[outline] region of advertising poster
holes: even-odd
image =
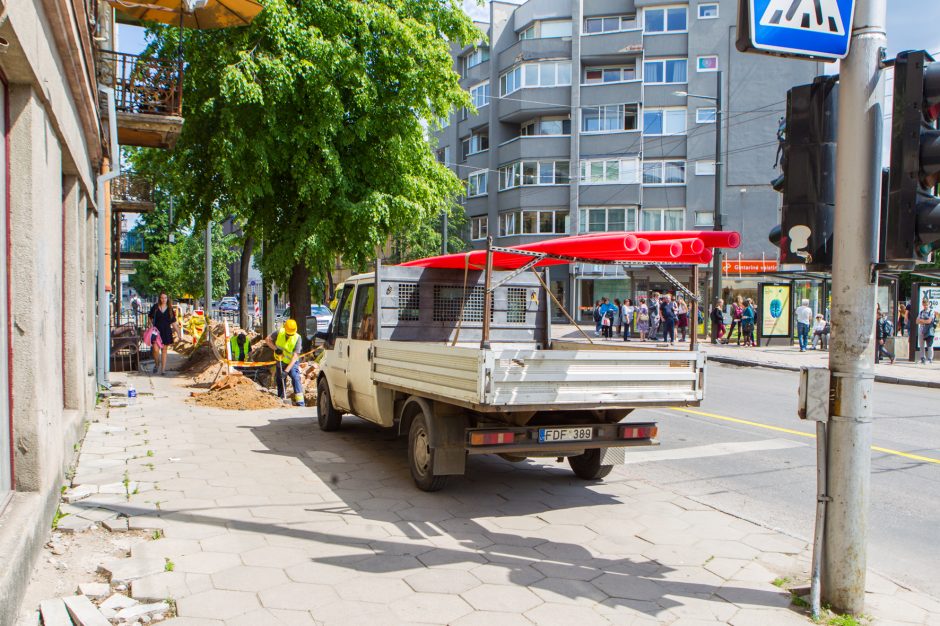
[[[789,337],[791,333],[791,286],[787,284],[774,284],[760,283],[759,288],[760,298],[759,325],[761,337]]]
[[[916,311],[910,311],[909,320],[912,335],[916,326],[916,317],[921,313],[923,300],[927,299],[929,303],[929,308],[931,312],[935,312],[940,311],[940,286],[924,285],[920,285],[918,290],[919,294],[917,299],[911,303],[913,309],[916,305]],[[934,338],[934,348],[940,348],[940,333],[937,333]],[[917,331],[917,341],[916,346],[920,348],[920,335]]]

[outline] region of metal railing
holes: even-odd
[[[182,106],[182,61],[178,59],[155,59],[142,56],[107,50],[100,50],[98,54],[99,65],[98,69],[99,81],[115,90],[116,107],[119,112],[173,116],[181,116]]]
[[[148,179],[130,172],[122,174],[111,181],[111,194],[113,202],[133,204],[152,204],[154,199],[152,182]]]
[[[121,235],[120,246],[120,251],[122,255],[127,254],[143,254],[147,252],[144,239],[139,235],[132,233],[125,233]]]

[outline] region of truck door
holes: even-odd
[[[350,342],[349,337],[350,321],[355,285],[347,284],[340,295],[331,330],[328,348],[329,352],[324,360],[324,365],[333,405],[338,409],[345,411],[351,411],[347,379],[347,371],[350,355]]]
[[[359,283],[355,297],[350,340],[350,354],[347,375],[352,412],[365,419],[378,423],[380,419],[375,386],[372,381],[372,343],[375,338],[375,286],[370,283]]]

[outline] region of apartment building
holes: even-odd
[[[779,196],[768,184],[774,178],[779,122],[785,113],[786,90],[795,85],[809,82],[824,69],[817,63],[741,54],[735,50],[737,1],[733,0],[668,1],[660,0],[529,0],[522,4],[491,1],[489,23],[478,24],[488,37],[484,44],[453,49],[454,66],[476,109],[456,111],[433,132],[438,159],[448,164],[468,186],[464,205],[470,242],[480,248],[491,235],[500,246],[549,237],[612,230],[712,229],[715,203],[715,166],[716,98],[721,77],[723,165],[720,188],[724,229],[741,231],[745,243],[732,256],[746,260],[777,257],[766,235],[778,220]],[[656,270],[580,264],[551,269],[552,289],[570,311],[581,310],[582,319],[593,302],[602,297],[637,297],[668,286]]]

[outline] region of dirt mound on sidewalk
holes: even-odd
[[[193,401],[200,405],[233,410],[253,410],[275,408],[281,408],[285,405],[277,398],[264,390],[242,374],[238,373],[221,376],[210,388],[208,392],[202,393],[193,393]]]

